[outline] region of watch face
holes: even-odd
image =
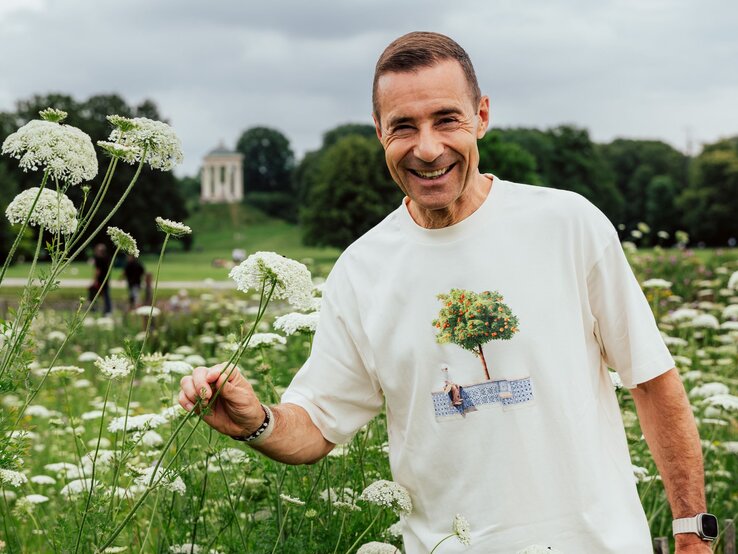
[[[718,535],[718,520],[714,515],[710,514],[702,514],[700,520],[700,524],[701,530],[705,538],[716,538]]]

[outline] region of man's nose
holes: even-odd
[[[417,142],[414,149],[414,153],[415,157],[425,162],[432,162],[442,155],[444,147],[436,133],[431,129],[420,129],[418,136]]]

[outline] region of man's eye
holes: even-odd
[[[459,121],[455,118],[449,117],[447,118],[443,118],[438,121],[438,123],[442,125],[447,124],[457,123]]]

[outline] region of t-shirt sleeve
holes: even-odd
[[[660,375],[676,365],[663,340],[650,307],[622,249],[614,228],[598,259],[588,273],[587,282],[590,305],[595,321],[595,331],[605,362],[619,373],[624,386],[631,388]]]
[[[350,289],[343,273],[335,269],[326,284],[321,305],[320,317],[309,358],[298,372],[281,398],[281,402],[296,404],[304,408],[326,439],[337,444],[348,442],[358,430],[381,411],[384,401],[382,391],[372,368],[368,345],[361,330],[357,307],[351,298]]]

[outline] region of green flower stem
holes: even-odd
[[[313,483],[310,491],[306,499],[306,502],[309,502],[312,498],[319,485],[326,463],[326,458],[323,458],[320,463],[318,474],[316,478],[312,480]],[[306,511],[304,510],[295,532],[296,535],[299,535],[302,526],[305,519],[305,515]]]
[[[288,506],[284,516],[281,523],[279,530],[278,535],[273,548],[271,554],[275,553],[280,542],[284,528],[285,523],[287,519],[287,516],[292,506]]]
[[[1,284],[19,243],[24,233],[34,209],[35,209],[37,203],[48,180],[49,170],[47,169],[44,173],[38,193],[34,200],[32,205],[22,224],[21,228],[15,239],[13,244],[6,258],[2,268],[2,272],[0,274],[0,284]]]
[[[23,342],[31,322],[40,303],[40,301],[34,306],[32,287],[33,278],[43,239],[44,226],[40,226],[36,247],[31,267],[16,318],[10,345],[4,353],[2,366],[0,368],[0,378],[4,375],[18,349]],[[26,315],[26,310],[30,310],[30,317]],[[24,322],[19,328],[17,324],[20,322]]]
[[[117,164],[118,158],[112,158],[109,164],[104,178],[93,200],[87,213],[82,217],[74,237],[69,246],[70,249],[79,241],[88,228],[94,216],[98,210],[106,194]]]
[[[192,534],[190,543],[192,545],[190,554],[192,554],[192,550],[194,550],[197,534],[197,528],[199,519],[199,515],[202,511],[206,495],[206,491],[208,482],[208,469],[210,461],[210,455],[206,453],[203,481],[199,504],[197,511],[195,514],[192,530]],[[210,428],[208,440],[208,453],[212,443],[213,428]]]
[[[148,540],[153,523],[155,517],[159,499],[160,495],[160,491],[157,491],[155,498],[154,504],[145,535],[141,542],[141,547],[138,554],[144,554],[144,549]]]
[[[91,310],[100,294],[105,283],[109,280],[115,260],[120,249],[117,247],[113,254],[110,266],[103,280],[102,285],[96,292],[88,307],[79,319],[75,320],[67,335],[62,343],[56,351],[54,356],[42,378],[40,383],[32,392],[29,396],[18,414],[14,425],[17,426],[25,411],[43,386],[50,373],[50,372],[70,338],[74,335]]]
[[[361,534],[354,542],[349,548],[346,552],[346,554],[350,554],[368,532],[371,528],[376,522],[379,518],[381,511],[378,511],[377,513],[365,530]]]
[[[338,537],[332,554],[336,554],[338,551],[339,546],[343,535],[343,532],[345,524],[346,516],[347,516],[346,511],[343,511]]]
[[[152,297],[151,307],[147,321],[144,337],[134,362],[129,383],[127,400],[126,404],[122,437],[124,441],[127,431],[127,425],[129,413],[129,409],[132,398],[133,386],[134,380],[139,368],[140,360],[145,348],[150,331],[150,327],[153,316],[153,311],[155,306],[160,274],[160,270],[164,254],[170,235],[171,234],[167,233],[163,242],[158,261]],[[116,488],[120,471],[120,464],[117,464],[115,470],[112,487]],[[111,497],[111,510],[114,506],[114,501]]]
[[[154,483],[159,468],[168,450],[183,427],[199,410],[202,401],[198,400],[194,409],[186,414],[180,423],[175,429],[163,448],[154,468],[149,482],[139,498],[121,523],[115,529],[100,548],[101,551],[110,546],[134,515],[151,491],[166,474],[164,471],[158,481]],[[236,367],[236,362],[247,346],[250,339],[264,314],[276,286],[276,281],[272,281],[270,290],[265,302],[263,296],[266,280],[262,284],[262,297],[255,321],[249,332],[226,365],[221,373],[222,375],[233,362],[232,372]],[[197,422],[185,440],[176,451],[170,462],[170,466],[187,443],[202,419],[200,416]],[[225,383],[225,381],[216,391],[211,399],[211,403],[216,399]]]
[[[144,164],[144,160],[146,159],[147,148],[144,147],[141,160],[133,177],[128,186],[116,204],[100,224],[89,236],[84,242],[66,261],[60,268],[59,272],[63,271],[69,263],[75,259],[87,246],[92,240],[102,229],[117,211],[120,207],[134,186],[138,179]]]
[[[235,506],[231,497],[229,483],[220,458],[217,459],[221,475],[224,483],[226,496],[231,512],[237,528],[244,552],[248,550],[245,538],[238,517],[235,517],[237,512]],[[240,498],[240,493],[236,498]]]
[[[433,554],[440,545],[447,540],[455,536],[455,534],[453,533],[449,535],[440,540],[433,548],[429,554]]]
[[[106,388],[103,404],[102,412],[95,451],[93,459],[91,474],[91,481],[84,510],[79,528],[74,551],[76,554],[79,550],[81,539],[93,493],[97,459],[103,430],[105,413],[111,387],[112,380],[108,380],[108,384]]]

